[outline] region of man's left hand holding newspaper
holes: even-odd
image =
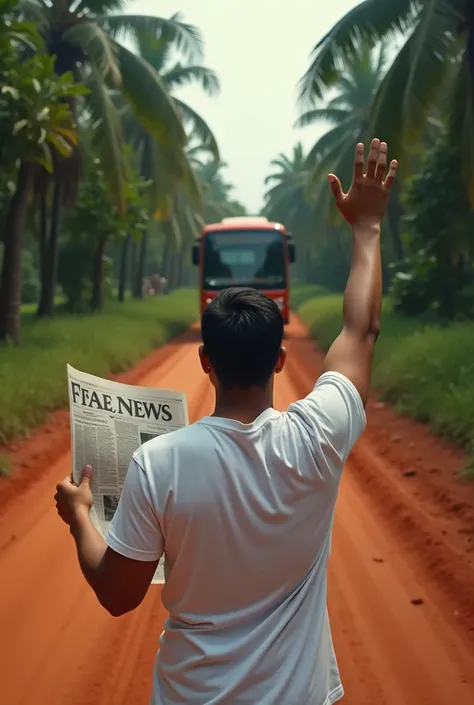
[[[93,470],[91,466],[85,465],[80,483],[76,485],[70,475],[58,484],[55,497],[58,514],[69,527],[76,544],[79,562],[84,576],[96,595],[102,606],[113,616],[120,616],[134,609],[143,601],[156,569],[158,561],[141,561],[133,560],[119,554],[108,547],[91,520],[90,512],[93,502],[93,498],[90,486]]]

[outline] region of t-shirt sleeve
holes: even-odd
[[[324,479],[329,475],[338,477],[351,450],[365,429],[366,423],[366,414],[360,395],[350,380],[340,373],[334,372],[327,372],[320,377],[313,390],[306,398],[292,404],[287,410],[293,424],[297,426],[303,440],[311,449],[319,475]]]
[[[145,471],[134,457],[131,462],[127,473],[119,503],[105,539],[108,546],[118,553],[128,558],[140,561],[154,561],[160,559],[164,551],[164,540],[160,526],[154,510],[147,477]]]

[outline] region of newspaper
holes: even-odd
[[[118,504],[128,467],[133,454],[139,446],[157,436],[171,432],[188,424],[186,397],[184,393],[122,384],[81,372],[67,365],[70,407],[73,479],[79,481],[84,465],[89,464],[95,469],[91,485],[94,500],[90,516],[100,535],[105,536]],[[153,578],[153,583],[165,583],[163,557]]]

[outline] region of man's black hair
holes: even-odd
[[[202,317],[201,324],[202,337],[205,351],[220,383],[223,388],[247,388],[253,386],[265,386],[269,381],[276,365],[283,338],[283,318],[276,303],[257,290],[246,288],[228,288],[221,291],[207,307]]]

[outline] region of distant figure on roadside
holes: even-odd
[[[164,552],[166,580],[161,599],[169,614],[160,642],[153,683],[152,705],[331,705],[343,696],[326,610],[327,570],[334,510],[344,462],[367,424],[364,407],[368,397],[373,350],[379,332],[382,290],[380,228],[398,165],[392,161],[387,174],[387,144],[373,140],[366,169],[363,144],[356,147],[353,184],[345,195],[336,176],[328,175],[338,209],[353,228],[352,264],[344,300],[344,328],[327,354],[322,373],[308,397],[294,403],[283,413],[273,409],[273,377],[284,369],[283,322],[277,305],[256,290],[226,289],[207,308],[202,319],[201,365],[217,392],[214,414],[184,428],[149,441],[135,453],[105,544],[89,519],[91,468],[86,467],[79,487],[66,478],[58,487],[56,498],[59,515],[68,523],[75,540],[82,572],[104,607],[116,617],[136,608],[143,600],[160,558]]]

